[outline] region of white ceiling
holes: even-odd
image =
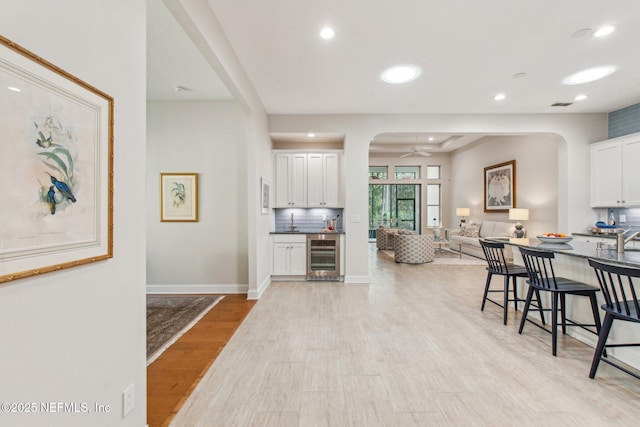
[[[229,91],[213,71],[202,55],[162,2],[162,0],[147,0],[147,99],[152,101],[171,100],[231,100],[232,96]],[[175,91],[179,85],[190,90]]]
[[[400,0],[393,2],[378,0],[326,0],[319,2],[300,0],[208,0],[268,114],[424,113],[429,114],[584,113],[606,113],[640,102],[640,57],[636,49],[640,38],[640,0],[482,0]],[[148,98],[156,99],[230,99],[229,91],[218,81],[211,69],[159,0],[149,0]],[[421,77],[406,85],[389,85],[379,79],[384,68],[402,63],[415,64],[422,68]],[[600,81],[577,86],[563,85],[562,79],[572,73],[599,65],[616,65],[618,69],[614,74]],[[595,29],[604,24],[614,25],[618,30],[606,38],[594,38],[582,28]],[[415,139],[427,134],[379,135],[374,141]],[[329,41],[319,38],[318,32],[327,23],[335,28],[336,37]],[[554,102],[570,102],[580,93],[588,94],[588,99],[566,107],[550,107]],[[192,87],[192,92],[174,92],[177,85]],[[499,91],[508,97],[500,103],[493,100]],[[515,73],[527,73],[525,78],[512,78]]]

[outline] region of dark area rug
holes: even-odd
[[[147,295],[147,366],[151,363],[165,350],[187,331],[224,297],[219,296],[205,295]]]

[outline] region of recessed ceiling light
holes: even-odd
[[[429,137],[428,140],[430,141],[434,141],[434,137]]]
[[[193,89],[183,86],[176,86],[175,89],[176,92],[183,92],[190,91]]]
[[[613,26],[604,26],[597,29],[597,30],[593,32],[593,36],[596,37],[603,37],[608,35],[615,31],[615,27]]]
[[[324,39],[332,39],[334,36],[335,35],[335,31],[330,27],[324,27],[320,32],[320,36]]]
[[[575,85],[587,83],[595,81],[607,77],[617,70],[614,66],[602,66],[600,67],[596,67],[580,71],[569,76],[564,79],[563,83],[567,85]]]
[[[310,132],[306,135],[310,138],[314,138],[316,136],[315,133],[311,132]]]
[[[588,98],[588,96],[584,94],[578,94],[574,99],[574,101],[580,101],[584,100]]]
[[[502,93],[501,93],[494,95],[494,100],[499,101],[501,101],[505,99],[506,97],[506,95]]]
[[[10,86],[6,88],[8,89],[15,92],[21,92],[21,89],[20,89],[16,87],[15,87]]]
[[[387,69],[382,73],[381,78],[384,81],[391,84],[400,84],[407,83],[414,80],[421,74],[421,70],[419,67],[408,65],[401,65],[399,66],[395,66]]]

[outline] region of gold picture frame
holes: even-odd
[[[0,204],[0,216],[4,225],[0,231],[0,283],[113,258],[113,120],[114,102],[112,97],[58,67],[8,39],[0,35],[0,86],[4,92],[0,100],[0,129],[2,129],[3,153],[0,157],[0,178],[3,183],[3,199],[7,202]]]
[[[516,208],[516,160],[511,161],[489,166],[484,168],[484,212],[507,212],[512,208]]]
[[[160,178],[160,216],[161,222],[198,222],[198,173],[161,173]]]

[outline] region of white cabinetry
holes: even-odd
[[[342,207],[340,169],[341,171],[341,154],[337,152],[309,153],[293,153],[277,152],[275,156],[275,180],[276,198],[275,207],[279,208],[296,207],[325,207],[329,208]]]
[[[306,235],[275,234],[273,237],[273,275],[306,275]]]
[[[340,159],[338,153],[308,153],[307,191],[307,207],[340,207]]]
[[[640,185],[636,184],[640,181],[640,169],[637,164],[640,160],[640,133],[634,134],[592,144],[591,149],[591,207],[613,207],[640,206]]]
[[[275,207],[307,207],[307,155],[302,153],[288,154],[280,153],[276,155],[275,167],[276,193],[276,202]]]

